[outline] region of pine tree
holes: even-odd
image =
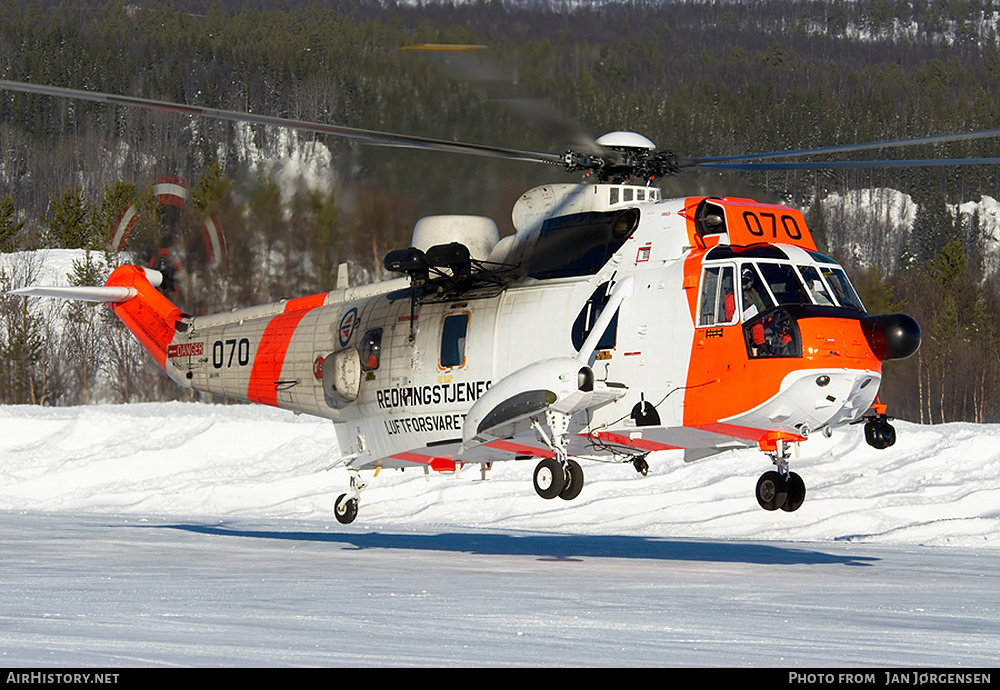
[[[0,251],[5,252],[13,251],[17,249],[24,226],[24,222],[17,221],[15,208],[12,196],[8,195],[4,197],[0,197]]]
[[[92,207],[84,198],[80,186],[73,186],[65,191],[61,197],[51,197],[47,215],[42,216],[40,220],[46,229],[46,242],[49,247],[68,248],[91,248],[94,244],[92,217]]]

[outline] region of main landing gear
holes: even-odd
[[[793,472],[783,474],[778,471],[770,471],[763,474],[757,482],[756,497],[760,506],[766,510],[773,511],[779,509],[789,512],[793,512],[801,506],[805,499],[806,489],[803,481],[799,475]]]
[[[887,405],[876,400],[861,418],[856,423],[865,422],[864,430],[866,442],[876,449],[883,450],[895,444],[896,440],[896,433],[894,428],[889,422],[890,417],[887,416]]]
[[[788,444],[782,441],[777,441],[775,450],[769,453],[778,469],[766,472],[759,478],[756,487],[756,497],[760,506],[766,510],[771,511],[780,509],[788,512],[792,512],[800,508],[804,501],[806,494],[806,488],[804,482],[798,474],[789,471],[788,464],[789,451]]]
[[[896,438],[895,428],[888,421],[888,417],[884,414],[878,414],[869,418],[865,425],[864,429],[866,442],[871,446],[877,449],[882,450],[894,445]]]
[[[553,451],[554,457],[546,458],[540,461],[534,470],[533,485],[538,495],[546,499],[552,499],[558,496],[565,500],[572,500],[580,494],[584,481],[583,471],[579,463],[568,457],[567,451],[570,416],[547,409],[545,420],[551,435],[545,429],[538,419],[532,417],[532,425],[541,441]]]
[[[571,500],[577,497],[582,489],[584,481],[584,476],[582,468],[575,460],[568,458],[562,461],[555,458],[547,458],[538,463],[534,472],[533,483],[535,489],[539,496],[546,499],[552,499],[558,496],[564,500]]]

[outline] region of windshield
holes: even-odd
[[[814,252],[787,255],[777,247],[771,247],[771,253],[755,252],[712,251],[716,254],[704,265],[702,278],[698,317],[698,327],[747,322],[773,309],[788,306],[803,306],[847,309],[864,313],[864,307],[843,269],[831,259]]]
[[[755,266],[765,284],[774,304],[779,306],[800,304],[824,306],[837,306],[864,311],[861,301],[843,270],[839,266],[827,265],[796,264],[781,262],[757,261]],[[751,267],[745,263],[744,272]]]

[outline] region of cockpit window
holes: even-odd
[[[805,283],[806,289],[815,303],[822,306],[834,306],[834,302],[821,278],[815,266],[806,265],[797,267]]]
[[[810,251],[806,252],[818,263],[827,264],[836,264],[837,262],[831,258],[821,253],[814,251]]]
[[[863,312],[864,308],[861,301],[843,270],[839,268],[831,266],[820,266],[820,271],[827,281],[834,293],[839,303],[843,306],[856,309]]]
[[[754,266],[746,263],[741,269],[742,315],[744,321],[749,320],[761,313],[774,307],[775,305]]]
[[[849,309],[864,312],[864,307],[843,269],[832,260],[811,251],[810,255],[817,263],[792,263],[788,261],[758,260],[747,261],[745,256],[727,254],[726,258],[744,259],[736,263],[736,278],[739,287],[741,320],[745,323],[759,315],[777,307],[798,305]],[[735,322],[732,310],[731,264],[714,262],[704,267],[699,305],[698,326],[706,326]],[[716,260],[723,257],[712,254],[712,258]]]
[[[778,304],[812,304],[801,282],[790,264],[762,263],[758,266],[771,292]]]
[[[706,267],[702,281],[701,304],[699,322],[699,327],[736,323],[736,301],[734,281],[734,266],[720,266]]]

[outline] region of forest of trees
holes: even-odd
[[[491,0],[411,4],[358,0],[270,3],[184,1],[98,5],[0,0],[0,78],[49,84],[469,142],[555,152],[565,147],[426,57],[401,48],[418,43],[481,43],[524,93],[541,97],[596,136],[619,128],[637,131],[682,156],[719,155],[813,147],[1000,127],[1000,16],[991,3],[966,0],[795,0],[608,3],[571,12],[553,4]],[[414,221],[425,214],[454,212],[489,215],[508,232],[510,207],[521,193],[537,183],[572,181],[554,167],[365,145],[341,140],[35,95],[0,92],[0,252],[56,247],[90,248],[92,255],[73,269],[80,284],[107,272],[106,237],[125,203],[140,209],[133,250],[143,256],[168,243],[184,256],[181,306],[196,314],[330,289],[342,260],[360,277],[379,277],[381,255],[408,242]],[[848,266],[871,313],[905,310],[921,322],[925,339],[918,356],[887,365],[883,398],[894,415],[916,421],[1000,421],[1000,291],[987,256],[992,246],[985,222],[953,214],[954,204],[1000,196],[1000,166],[912,167],[871,170],[689,175],[661,181],[665,196],[700,193],[750,197],[801,206],[823,246]],[[98,400],[149,400],[185,395],[156,375],[101,309],[73,307],[60,331],[42,309],[5,295],[0,302],[0,403],[75,404]],[[883,248],[888,227],[877,217],[849,222],[821,210],[828,194],[887,187],[909,196],[919,209],[910,234]],[[857,157],[1000,157],[1000,138],[858,153]],[[168,224],[152,199],[152,182],[162,174],[189,180],[192,202]],[[216,267],[206,258],[199,227],[209,213],[226,229],[230,256]],[[27,259],[0,277],[7,287],[29,282],[38,269]]]

